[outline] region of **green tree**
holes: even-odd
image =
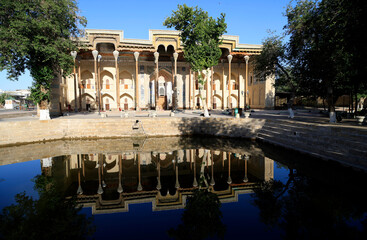
[[[5,104],[5,100],[11,96],[5,93],[1,93],[3,94],[0,94],[0,105],[4,106]]]
[[[276,76],[275,88],[279,91],[291,92],[291,95],[287,103],[287,107],[289,112],[289,117],[293,118],[294,114],[292,108],[294,101],[296,95],[299,90],[299,84],[295,78],[293,70],[292,62],[289,56],[288,50],[286,44],[282,42],[284,37],[272,34],[264,40],[262,44],[263,48],[261,54],[255,57],[255,71],[257,76],[264,78],[269,77]]]
[[[87,218],[84,214],[80,214],[81,207],[77,206],[75,199],[71,199],[65,200],[64,194],[58,190],[53,179],[42,175],[39,175],[34,178],[35,184],[34,188],[37,190],[39,197],[38,201],[32,198],[23,193],[17,194],[15,197],[16,203],[4,208],[0,214],[0,239],[86,239],[88,235],[94,234],[95,229],[92,223],[92,218]]]
[[[289,5],[286,11],[288,22],[285,29],[290,38],[288,46],[289,53],[298,79],[302,79],[304,88],[309,90],[320,88],[327,97],[330,115],[330,121],[335,122],[335,100],[341,95],[351,93],[355,95],[365,87],[366,72],[363,56],[366,51],[366,47],[363,43],[367,41],[366,32],[359,30],[367,28],[364,20],[367,9],[367,5],[365,1],[357,0],[352,1],[344,0],[300,0],[293,4]]]
[[[201,99],[203,103],[205,111],[204,115],[207,117],[209,116],[206,104],[202,96],[201,91],[207,79],[209,68],[218,64],[218,61],[222,53],[219,46],[222,40],[221,37],[226,31],[225,14],[222,13],[220,17],[216,19],[209,17],[208,13],[197,7],[189,7],[185,4],[183,5],[178,5],[178,10],[173,12],[172,16],[167,18],[164,22],[163,25],[180,31],[180,36],[184,46],[184,56],[186,61],[190,63],[191,68],[194,72],[198,72],[198,80],[200,84],[199,90]],[[204,78],[202,74],[204,70],[206,73]]]
[[[71,73],[73,61],[69,51],[77,49],[75,42],[71,39],[79,37],[83,32],[78,27],[86,25],[86,19],[79,15],[79,10],[75,0],[45,0],[23,1],[3,0],[0,4],[0,70],[6,70],[8,78],[12,80],[18,80],[19,76],[28,68],[33,79],[33,85],[31,89],[31,95],[35,103],[39,103],[42,109],[47,109],[50,98],[50,88],[52,80],[62,75],[65,76]]]

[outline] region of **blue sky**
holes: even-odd
[[[177,10],[177,5],[186,3],[189,6],[198,6],[208,12],[211,17],[218,17],[222,12],[226,14],[227,32],[228,35],[238,35],[240,39],[240,43],[257,44],[261,44],[262,40],[267,36],[267,30],[281,32],[283,27],[286,23],[286,19],[283,15],[286,7],[290,0],[191,0],[187,1],[167,0],[162,1],[158,0],[132,0],[128,1],[124,0],[79,0],[79,7],[82,15],[88,19],[87,29],[103,29],[124,30],[124,38],[139,39],[149,39],[148,33],[149,29],[166,29],[163,25],[165,18],[170,16],[173,10]],[[21,76],[18,82],[13,82],[6,79],[6,72],[0,72],[0,89],[5,90],[27,89],[31,84],[32,80],[28,72]]]

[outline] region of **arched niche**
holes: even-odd
[[[108,90],[112,89],[114,81],[113,78],[113,74],[110,72],[106,70],[105,70],[101,72],[100,77],[101,75],[101,80],[100,85],[101,83],[101,89],[104,90]]]

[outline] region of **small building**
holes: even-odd
[[[7,109],[17,109],[15,108],[19,107],[20,103],[20,101],[15,99],[11,97],[5,100],[5,104],[4,108]]]

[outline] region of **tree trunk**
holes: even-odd
[[[203,187],[208,187],[208,185],[207,181],[205,177],[205,167],[207,159],[207,155],[209,150],[205,149],[204,148],[204,153],[203,160],[201,164],[200,172],[199,189],[201,189]]]
[[[206,80],[205,78],[203,81],[202,87],[201,85],[199,88],[199,95],[203,105],[204,111],[204,117],[210,117],[206,103],[206,100],[205,102],[202,96],[202,89],[205,84]],[[199,70],[198,78],[200,78],[201,74],[201,73]],[[206,78],[207,76],[209,74],[206,74]],[[207,69],[206,72],[207,73],[208,73]],[[207,90],[208,92],[208,89]]]

